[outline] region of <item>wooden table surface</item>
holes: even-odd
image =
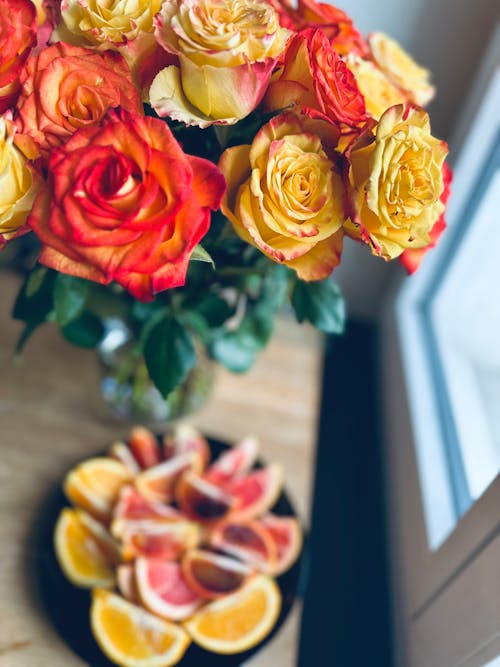
[[[98,370],[94,352],[73,347],[64,341],[53,326],[47,325],[37,332],[28,344],[21,362],[13,361],[13,348],[22,325],[9,319],[18,280],[9,274],[0,271],[0,667],[76,667],[84,664],[63,642],[44,615],[33,589],[31,575],[37,554],[32,552],[30,539],[42,501],[75,460],[93,455],[115,439],[126,435],[128,427],[110,416],[99,399]],[[285,320],[279,323],[274,338],[251,372],[240,377],[217,368],[214,394],[205,408],[189,421],[206,433],[227,441],[233,441],[249,433],[259,436],[264,458],[282,462],[285,468],[287,489],[302,519],[307,523],[314,461],[322,356],[322,339],[310,328]],[[246,665],[253,667],[291,667],[295,665],[301,606],[297,604],[277,638]]]

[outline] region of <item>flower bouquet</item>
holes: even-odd
[[[14,306],[13,316],[25,323],[19,348],[40,323],[54,322],[70,342],[90,348],[101,344],[110,316],[123,321],[130,336],[132,352],[163,396],[169,396],[187,377],[200,349],[233,371],[246,371],[271,336],[276,310],[289,301],[299,321],[306,320],[325,332],[341,332],[344,314],[341,294],[328,277],[339,264],[345,236],[368,246],[373,254],[386,260],[399,258],[411,272],[442,232],[450,173],[446,165],[447,145],[432,136],[426,106],[434,93],[428,74],[395,42],[379,32],[363,38],[343,10],[311,0],[300,0],[296,7],[283,0],[138,0],[125,3],[106,0],[0,0],[0,158],[0,245],[22,243],[28,231],[36,254]]]

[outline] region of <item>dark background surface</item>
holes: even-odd
[[[299,667],[391,667],[393,663],[391,644],[390,598],[387,555],[380,424],[379,419],[381,396],[377,358],[377,332],[374,325],[350,321],[345,336],[328,338],[326,346],[311,527],[308,543],[307,571],[304,577],[304,603],[299,660]]]

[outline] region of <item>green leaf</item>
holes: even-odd
[[[80,316],[84,308],[88,292],[88,282],[80,278],[63,274],[58,274],[55,281],[54,290],[54,301],[56,320],[62,328]]]
[[[193,249],[190,258],[193,261],[199,261],[203,262],[210,263],[215,270],[215,263],[213,259],[209,253],[199,244]]]
[[[234,308],[229,305],[226,300],[213,293],[204,293],[193,305],[193,310],[204,318],[210,327],[219,327],[234,314]]]
[[[42,323],[49,321],[53,312],[53,289],[56,273],[47,269],[46,267],[39,266],[30,273],[20,290],[17,297],[13,308],[12,315],[15,319],[20,320],[25,322],[25,326],[16,346],[16,353],[20,354],[24,346],[31,335]]]
[[[73,344],[81,347],[90,348],[96,347],[102,339],[104,334],[104,328],[100,318],[89,312],[83,312],[78,318],[73,320],[61,329],[64,336],[67,340]]]
[[[242,373],[250,369],[255,361],[256,353],[258,349],[253,343],[254,339],[249,339],[245,333],[238,330],[231,332],[225,333],[215,339],[210,348],[210,352],[212,356],[229,370],[238,373]]]
[[[345,304],[339,288],[336,284],[327,279],[327,280],[308,283],[298,280],[295,285],[292,295],[292,304],[299,322],[306,320],[322,331],[328,333],[339,334],[343,333],[345,325]]]
[[[175,319],[171,316],[166,316],[150,330],[144,345],[144,356],[149,375],[161,394],[165,397],[185,379],[190,369],[194,366],[196,359],[196,354],[193,340],[191,334]]]
[[[32,270],[27,279],[25,292],[27,298],[31,298],[40,290],[47,275],[49,271],[47,267],[43,266],[38,266]]]

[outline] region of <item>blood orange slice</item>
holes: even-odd
[[[241,519],[246,518],[254,518],[266,512],[275,504],[282,490],[283,478],[283,468],[278,464],[273,464],[254,471],[240,478],[235,479],[228,483],[225,488],[229,493],[237,499],[237,507],[234,515]]]
[[[247,473],[252,467],[255,462],[258,451],[258,442],[255,437],[249,436],[233,447],[221,454],[207,469],[203,477],[211,483],[224,486],[229,482]]]
[[[186,473],[179,481],[176,487],[175,496],[177,502],[183,512],[190,518],[203,523],[209,523],[221,519],[229,514],[235,506],[236,502],[233,496],[229,494],[217,486],[208,482],[198,475],[193,473]]]
[[[185,453],[196,452],[201,456],[204,469],[210,459],[210,447],[205,437],[195,429],[188,425],[182,424],[177,427],[172,435],[166,435],[163,440],[163,457],[168,460],[174,456]]]
[[[173,500],[175,487],[182,475],[188,471],[201,472],[203,466],[201,456],[198,452],[193,451],[183,453],[150,468],[137,475],[134,481],[136,488],[143,496],[149,500],[159,502],[168,503]]]
[[[160,452],[156,436],[147,428],[140,426],[136,426],[131,431],[129,437],[129,446],[137,462],[142,469],[146,469],[153,466],[157,465],[161,460]]]
[[[113,510],[113,518],[140,519],[158,519],[177,520],[183,517],[181,513],[171,506],[166,504],[148,500],[131,485],[126,485],[121,488],[118,501]]]
[[[166,621],[127,601],[118,595],[101,589],[93,590],[91,610],[91,623],[92,631],[103,652],[116,664],[122,667],[168,667],[178,664],[190,643],[189,635],[179,625]]]
[[[272,514],[268,514],[258,520],[270,534],[277,547],[277,559],[275,564],[272,568],[272,574],[278,576],[288,570],[298,558],[302,547],[302,533],[299,521],[293,517],[285,517]]]
[[[212,547],[236,557],[264,572],[271,572],[276,564],[278,556],[278,548],[270,534],[257,520],[241,520],[229,518],[214,527],[210,535],[209,540]]]
[[[233,558],[208,551],[200,550],[189,550],[182,559],[182,569],[184,577],[190,588],[205,599],[216,599],[235,591],[242,586],[253,571],[251,567]]]
[[[125,561],[140,556],[174,559],[179,558],[185,551],[198,545],[201,535],[200,527],[195,523],[185,520],[169,521],[171,520],[144,519],[134,520],[118,518],[113,520],[111,527],[112,534],[122,542],[122,555]]]
[[[218,600],[211,602],[197,612],[183,625],[197,644],[212,652],[224,654],[235,654],[255,646],[268,635],[276,623],[281,609],[281,593],[276,583],[268,576],[259,574],[249,580],[243,588]]]
[[[111,446],[109,452],[109,456],[121,462],[125,465],[132,475],[136,475],[140,472],[140,468],[136,460],[128,446],[123,441],[116,441]]]
[[[180,621],[191,616],[203,602],[203,599],[188,586],[183,575],[181,565],[174,561],[142,558],[138,558],[135,562],[135,578],[140,598],[145,607],[150,611],[166,619]]]

